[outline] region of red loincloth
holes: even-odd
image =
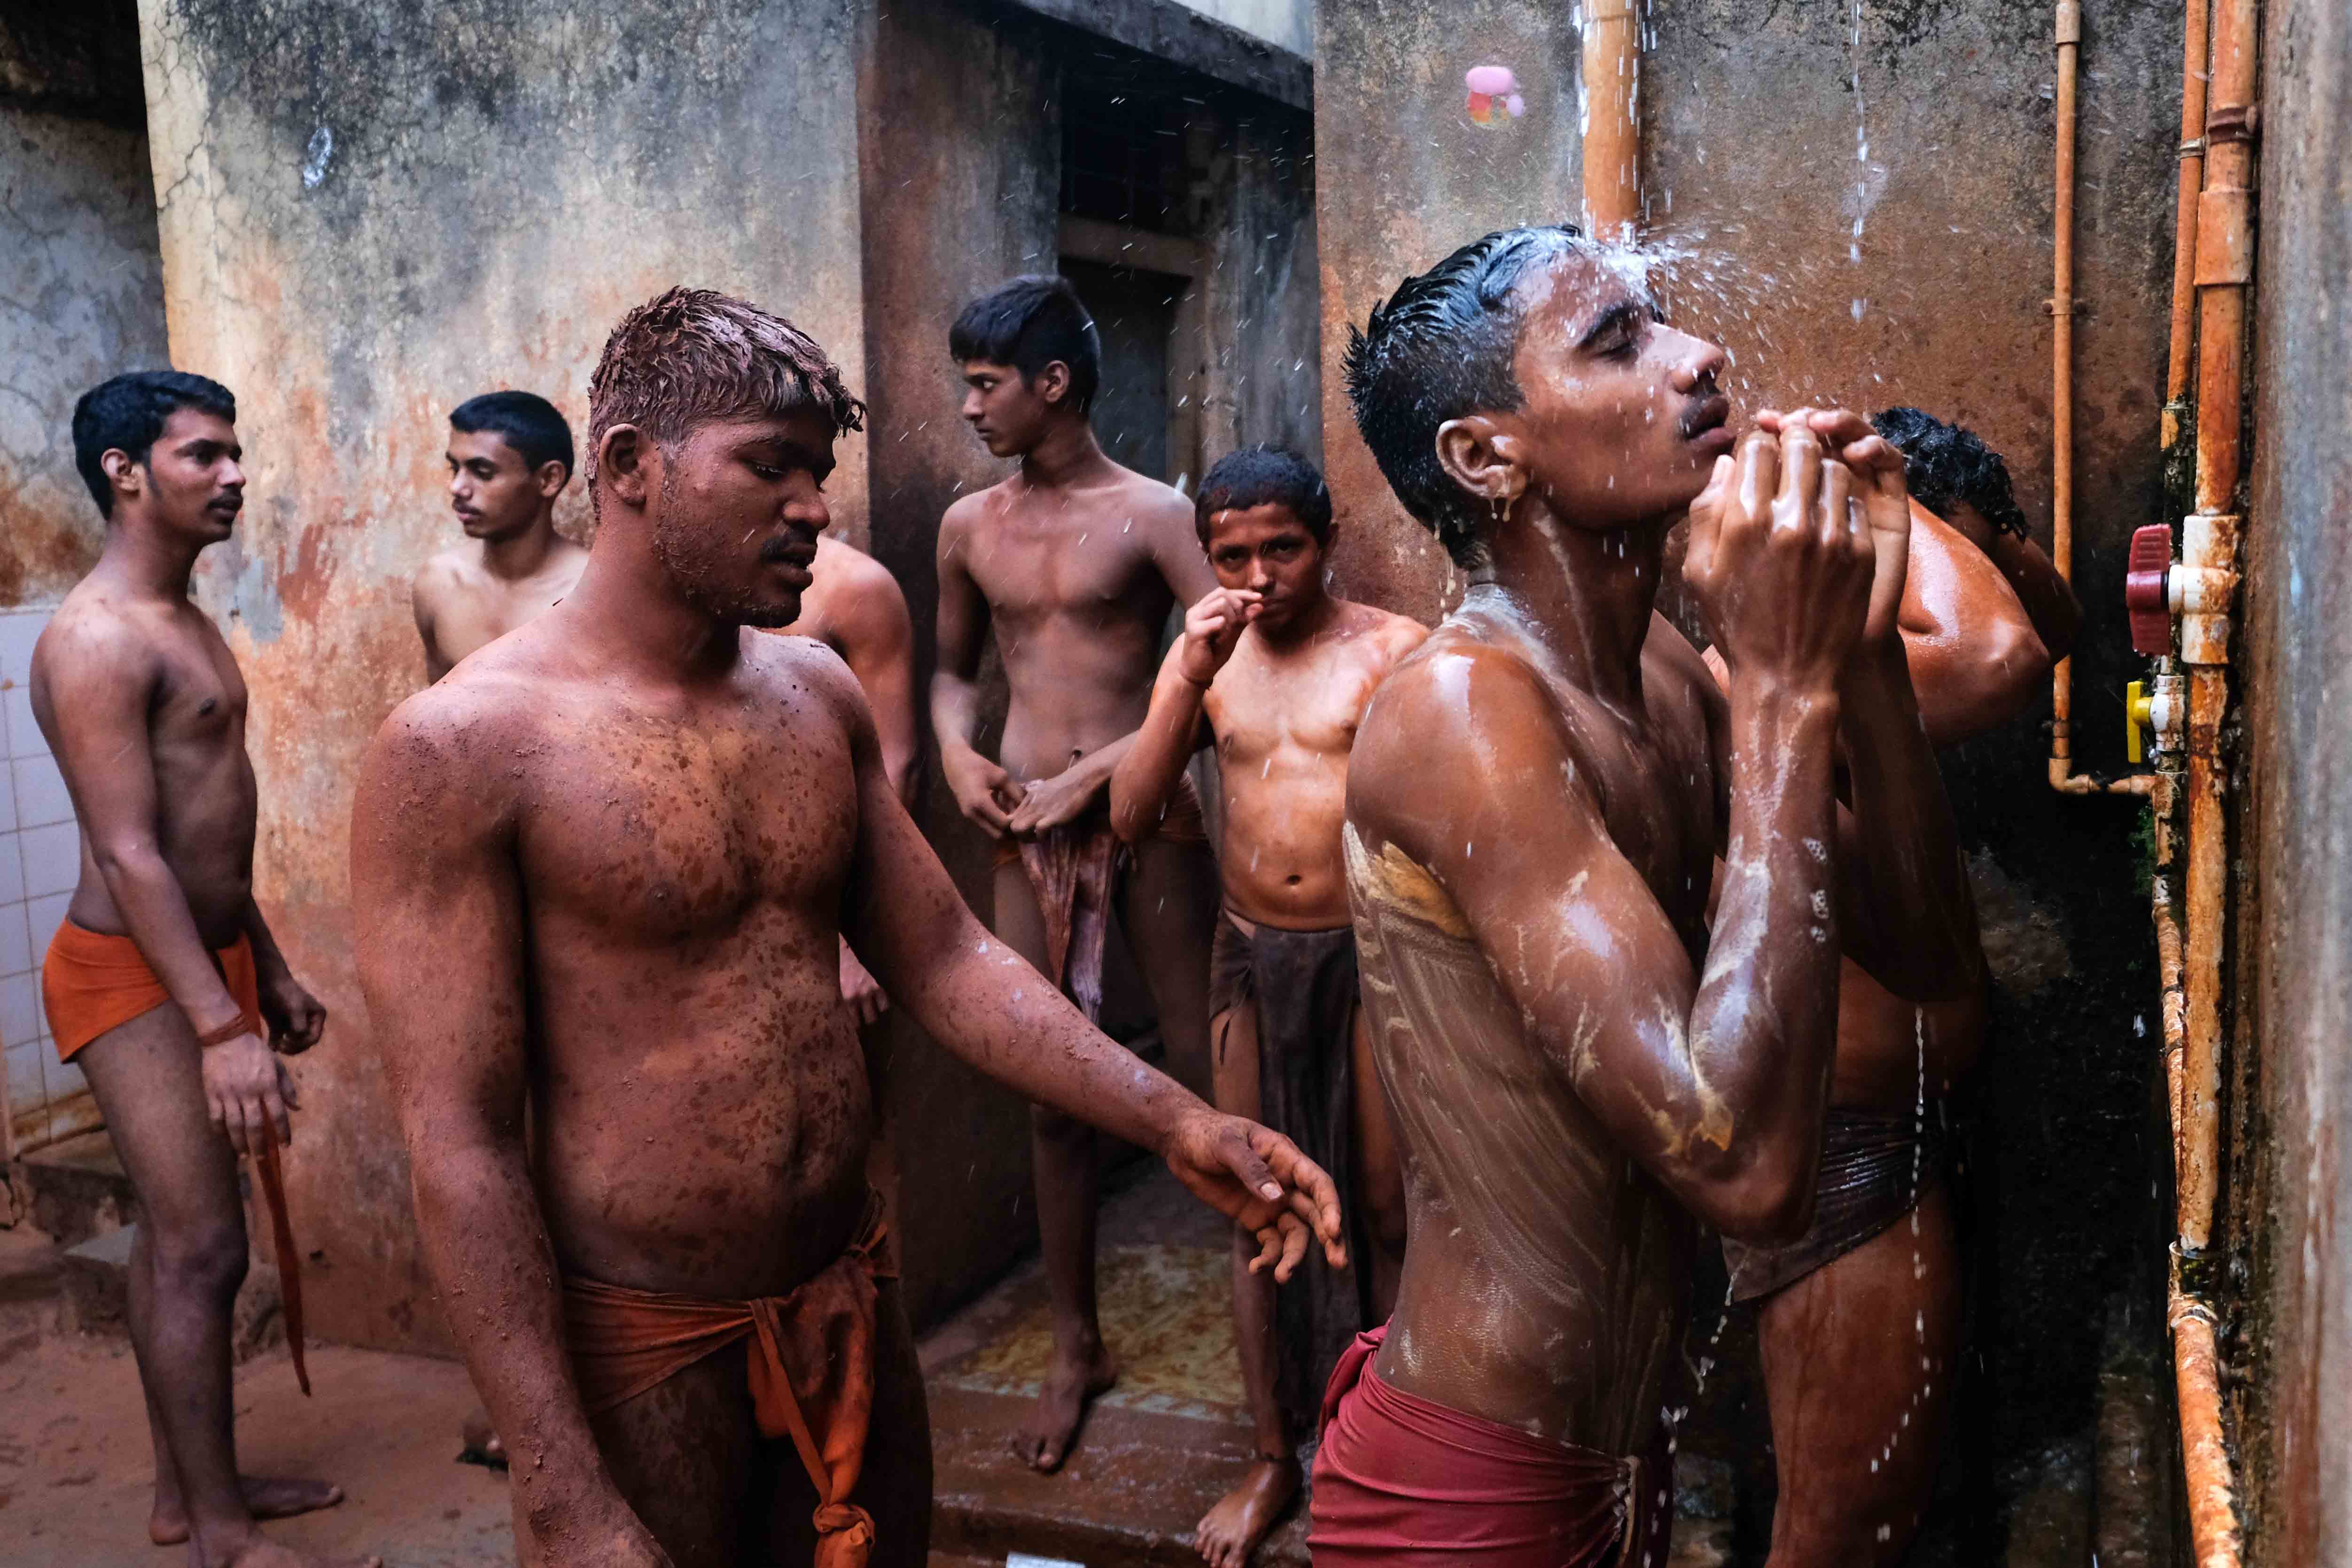
[[[46,954],[42,973],[43,1001],[60,1059],[69,1062],[77,1052],[109,1031],[172,1000],[131,936],[93,933],[68,919],[60,925]],[[274,1127],[265,1121],[260,1144],[251,1155],[270,1220],[291,1359],[302,1393],[311,1392],[305,1362],[299,1257],[291,1232]],[[214,952],[215,965],[253,1033],[266,1033],[259,1007],[257,970],[248,937],[241,934],[233,945]]]
[[[849,1500],[859,1479],[875,1396],[877,1278],[896,1277],[880,1260],[886,1233],[883,1206],[876,1194],[858,1239],[841,1258],[786,1296],[730,1301],[633,1290],[576,1277],[563,1281],[567,1345],[589,1415],[608,1411],[749,1335],[748,1378],[758,1428],[768,1438],[791,1437],[817,1493],[815,1568],[864,1568],[873,1550],[874,1520]]]
[[[1672,1487],[1662,1439],[1654,1459],[1620,1458],[1578,1446],[1554,1442],[1402,1392],[1380,1379],[1370,1364],[1387,1328],[1360,1334],[1337,1366],[1324,1399],[1322,1442],[1312,1471],[1310,1549],[1318,1568],[1383,1568],[1409,1563],[1475,1561],[1493,1568],[1664,1568],[1671,1511],[1658,1501]]]

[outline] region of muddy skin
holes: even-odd
[[[1103,810],[1109,779],[1149,707],[1161,629],[1173,605],[1192,603],[1216,585],[1194,533],[1192,507],[1176,490],[1113,464],[1099,449],[1083,412],[1069,405],[1067,371],[1056,361],[1026,381],[1011,365],[967,363],[964,416],[995,455],[1020,459],[1015,474],[948,508],[938,537],[938,664],[930,701],[943,771],[963,813],[992,840],[1030,837]],[[1097,1150],[1091,1132],[1041,1108],[1032,1123],[1040,1230],[1055,1324],[1055,1359],[1036,1414],[1013,1441],[1026,1463],[1051,1471],[1066,1458],[1091,1398],[1112,1385],[1117,1367],[1101,1338],[1093,1296]],[[1216,901],[1214,859],[1206,844],[1160,840],[1139,844],[1125,880],[1120,922],[1152,999],[1172,1067],[1189,1082],[1208,1085],[1208,1021],[1203,999]],[[994,931],[1031,962],[1044,962],[1044,921],[1026,877],[1016,863],[996,871]],[[980,657],[992,628],[1010,690],[1010,707],[994,762],[975,750]]]
[[[1911,1216],[1760,1302],[1759,1340],[1779,1479],[1769,1568],[1900,1563],[1928,1502],[1945,1430],[1960,1332],[1961,1277],[1948,1200],[1934,1171],[1920,1173],[1927,1195]],[[2079,616],[2067,586],[2035,546],[1995,531],[1963,501],[1958,527],[1912,502],[1909,573],[1898,622],[1926,731],[1939,747],[1969,738],[2011,718],[2044,688],[2054,648],[2063,653]],[[1843,965],[1832,1106],[1902,1113],[1948,1097],[1982,1047],[1982,990],[1922,1009],[1893,995],[1851,960]]]
[[[77,1053],[142,1207],[131,1267],[130,1317],[155,1450],[157,1483],[148,1529],[157,1545],[189,1542],[190,1560],[268,1568],[320,1568],[325,1561],[269,1543],[256,1522],[336,1505],[343,1492],[330,1481],[240,1476],[235,1466],[229,1335],[231,1312],[248,1254],[236,1157],[266,1135],[290,1139],[294,1086],[267,1040],[249,1031],[202,1049],[197,1039],[243,1014],[212,956],[246,936],[253,946],[264,1024],[283,1051],[307,1049],[321,1037],[326,1012],[292,977],[250,894],[257,796],[245,745],[247,692],[226,643],[186,595],[189,573],[201,550],[229,537],[244,498],[236,434],[227,420],[186,405],[172,413],[144,463],[114,450],[104,458],[115,503],[100,563],[65,599],[34,652],[32,708],[70,789],[81,833],[81,871],[67,918],[91,932],[129,936],[172,999],[94,1038]]]
[[[1286,506],[1276,503],[1211,513],[1205,544],[1220,586],[1194,604],[1160,670],[1148,718],[1111,780],[1112,820],[1124,838],[1148,837],[1195,748],[1215,745],[1223,780],[1224,835],[1218,857],[1226,908],[1248,923],[1307,931],[1351,926],[1340,844],[1349,752],[1364,708],[1382,676],[1428,634],[1418,622],[1332,596],[1325,584],[1325,548]],[[1271,1282],[1247,1270],[1255,1244],[1236,1237],[1234,1306],[1244,1389],[1259,1458],[1198,1525],[1194,1546],[1214,1568],[1240,1568],[1288,1507],[1303,1481],[1294,1449],[1309,1433],[1292,1429],[1276,1403],[1274,1296]],[[1405,1239],[1402,1182],[1389,1118],[1369,1064],[1370,1036],[1360,1012],[1347,1047],[1356,1059],[1357,1171],[1350,1172],[1349,1204],[1368,1218],[1373,1250],[1355,1266],[1371,1271],[1375,1322],[1391,1307]],[[1215,1103],[1236,1115],[1259,1116],[1259,1040],[1255,1006],[1212,1019]]]
[[[562,463],[551,460],[533,470],[503,434],[488,431],[469,433],[452,430],[446,455],[451,506],[469,541],[436,556],[419,571],[412,588],[412,611],[425,651],[427,683],[437,682],[461,659],[549,609],[572,591],[586,563],[588,551],[553,530],[553,506],[572,476]]]
[[[913,627],[903,594],[891,572],[858,549],[828,537],[821,537],[811,570],[814,580],[802,597],[800,615],[782,633],[812,638],[828,646],[846,664],[865,696],[876,724],[886,774],[900,801],[911,803],[914,767],[919,744],[915,706]],[[845,941],[840,949],[841,990],[861,1025],[873,1023],[888,1006],[887,998]]]
[[[752,1441],[741,1351],[724,1351],[591,1422],[563,1353],[562,1277],[730,1301],[787,1293],[842,1255],[862,1214],[874,1109],[852,1015],[840,1003],[836,955],[845,934],[930,1037],[1022,1092],[1163,1153],[1188,1187],[1255,1231],[1285,1272],[1306,1246],[1305,1210],[1329,1249],[1339,1233],[1336,1193],[1285,1141],[1215,1113],[1112,1044],[973,920],[891,789],[867,705],[841,660],[815,643],[752,632],[794,621],[826,514],[818,486],[831,465],[832,423],[808,409],[694,424],[667,446],[618,422],[602,434],[598,539],[575,592],[394,713],[370,747],[353,816],[353,882],[360,966],[408,1143],[422,1240],[454,1333],[509,1450],[520,1562],[696,1565],[811,1560],[807,1484],[790,1444]],[[921,1563],[928,1527],[928,1432],[896,1291],[883,1291],[873,1420],[857,1490],[881,1523],[876,1563]]]
[[[1401,1390],[1538,1435],[1625,1456],[1645,1452],[1661,1427],[1665,1370],[1685,1320],[1694,1218],[1734,1236],[1785,1239],[1807,1222],[1830,1081],[1841,945],[1903,988],[1951,995],[1970,977],[1972,929],[1948,807],[1919,725],[1895,627],[1907,534],[1898,460],[1851,414],[1828,449],[1806,420],[1747,435],[1732,458],[1697,405],[1713,397],[1721,350],[1670,329],[1608,266],[1578,249],[1532,277],[1514,362],[1523,406],[1448,423],[1437,438],[1448,476],[1492,507],[1465,605],[1387,680],[1364,717],[1349,769],[1345,839],[1376,1058],[1404,1151],[1411,1219],[1403,1282],[1377,1374]],[[1735,674],[1727,702],[1688,643],[1652,609],[1665,531],[1687,507],[1694,522],[1686,574]],[[1832,793],[1840,746],[1854,761],[1850,814]],[[1706,906],[1717,854],[1729,868],[1711,930]]]

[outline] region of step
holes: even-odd
[[[138,1207],[135,1195],[108,1134],[102,1128],[68,1137],[21,1155],[16,1163],[17,1180],[30,1194],[30,1218],[35,1227],[47,1234],[58,1246],[69,1249],[103,1232],[126,1227],[137,1220]]]

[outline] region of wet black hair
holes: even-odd
[[[1330,496],[1321,474],[1301,455],[1286,449],[1265,445],[1232,451],[1211,466],[1202,481],[1196,503],[1196,528],[1205,548],[1212,517],[1220,510],[1244,510],[1265,505],[1280,505],[1291,512],[1321,547],[1328,543],[1332,509]]]
[[[570,425],[550,401],[530,392],[509,390],[478,395],[459,404],[448,416],[452,430],[464,434],[491,433],[499,435],[520,454],[527,468],[533,472],[551,460],[562,463],[568,478],[574,470],[574,442]]]
[[[106,451],[119,449],[143,465],[173,412],[192,407],[235,423],[236,398],[224,385],[200,375],[169,370],[131,372],[116,376],[84,393],[76,403],[70,423],[77,467],[102,516],[110,518],[114,499],[111,484],[100,461]]]
[[[2028,522],[2012,492],[2011,477],[2003,459],[1970,429],[1943,423],[1916,407],[1897,406],[1874,414],[1871,423],[1879,434],[1904,453],[1906,462],[1906,480],[1911,496],[1926,507],[1942,516],[1952,500],[1963,501],[1979,512],[1995,529],[2022,538],[2028,537]]]
[[[1039,274],[1017,277],[968,303],[951,326],[949,340],[950,356],[959,362],[980,361],[1013,366],[1027,383],[1054,361],[1065,363],[1070,375],[1069,405],[1081,413],[1089,408],[1099,386],[1101,360],[1099,337],[1091,316],[1068,280],[1057,275]]]
[[[1519,285],[1534,271],[1590,243],[1577,226],[1559,225],[1499,230],[1461,247],[1425,273],[1406,278],[1360,330],[1351,328],[1345,364],[1348,392],[1360,431],[1399,500],[1433,532],[1458,564],[1475,564],[1482,551],[1475,531],[1485,508],[1445,473],[1434,450],[1437,432],[1446,422],[1481,412],[1516,411],[1524,401],[1513,363],[1526,309]]]

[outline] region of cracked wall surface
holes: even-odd
[[[89,387],[121,370],[163,368],[168,363],[155,210],[145,138],[136,130],[0,102],[0,608],[54,603],[95,560],[104,526],[73,464],[69,425],[74,401]]]
[[[172,348],[176,363],[220,378],[237,392],[250,487],[237,537],[201,563],[197,597],[223,621],[253,691],[250,746],[261,789],[257,891],[297,968],[333,1011],[325,1045],[296,1064],[307,1109],[288,1185],[311,1274],[314,1331],[330,1339],[394,1347],[446,1343],[415,1249],[407,1171],[352,970],[346,858],[351,800],[361,750],[383,716],[424,680],[407,595],[412,572],[458,536],[443,495],[446,411],[470,394],[512,385],[546,394],[584,433],[587,376],[623,310],[679,281],[721,287],[782,311],[813,333],[865,389],[856,141],[859,7],[844,0],[694,0],[652,7],[613,0],[556,8],[517,1],[142,0],[142,32]],[[866,447],[850,437],[828,492],[852,539],[863,538]],[[574,483],[561,522],[581,523],[584,486]]]

